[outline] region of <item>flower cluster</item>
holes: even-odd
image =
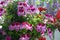
[[[49,13],[46,13],[45,14],[42,11],[48,10],[46,8],[41,7],[37,8],[34,6],[33,5],[29,5],[26,2],[20,2],[20,1],[19,2],[16,2],[14,3],[14,2],[11,4],[11,6],[7,6],[7,9],[6,9],[7,11],[5,11],[3,7],[0,7],[0,16],[2,16],[4,13],[7,12],[7,15],[5,15],[7,17],[5,18],[4,23],[2,23],[2,26],[5,26],[3,27],[4,30],[6,28],[8,31],[7,31],[9,33],[9,36],[6,37],[6,40],[11,40],[12,38],[14,39],[13,37],[17,37],[18,36],[19,37],[20,36],[20,38],[15,40],[30,40],[31,39],[31,40],[34,40],[34,38],[36,38],[35,36],[40,37],[40,34],[42,37],[39,40],[46,40],[46,38],[44,38],[45,33],[48,33],[49,37],[52,39],[53,37],[52,35],[53,35],[53,30],[51,28],[53,28],[54,25],[53,24],[55,23],[55,18],[51,15]],[[5,1],[1,1],[0,5],[4,6],[6,2]],[[13,10],[13,8],[15,8],[15,6],[16,6],[17,9],[16,9],[17,12],[16,12],[16,14],[15,14],[15,12],[14,13],[15,9]],[[36,13],[37,12],[39,11],[41,12],[41,14],[38,14]],[[22,35],[20,34],[21,33],[21,30],[23,31],[22,33]],[[9,12],[13,14],[8,14]],[[7,29],[7,27],[6,26],[8,26],[9,29]],[[16,3],[16,5],[12,5],[12,4],[15,4]],[[9,21],[10,23],[6,22]],[[18,16],[15,15],[17,14]],[[52,27],[50,26],[53,25]],[[10,9],[9,11],[8,9]],[[34,15],[36,13],[36,15]],[[28,16],[27,14],[29,14]],[[8,25],[9,23],[10,25]],[[25,33],[24,31],[26,31]],[[13,37],[11,35],[13,35]],[[6,25],[3,25],[6,24]],[[4,33],[6,30],[5,30]],[[14,7],[12,8],[12,7]],[[25,19],[27,19],[25,20]],[[52,24],[50,25],[50,24]],[[10,33],[11,32],[11,34]],[[29,33],[27,34],[27,33]],[[35,33],[37,33],[35,34]],[[15,35],[15,34],[17,34]],[[34,36],[32,37],[32,36]],[[6,4],[7,5],[7,4]],[[10,4],[9,5],[10,5]],[[10,7],[11,7],[11,8]],[[12,11],[12,12],[11,11]],[[59,13],[59,12],[58,12]],[[25,16],[26,15],[26,16]],[[11,24],[10,24],[11,23]],[[51,27],[51,28],[50,27]],[[26,29],[26,30],[25,29]],[[3,33],[3,32],[2,32]],[[15,32],[16,32],[16,33]],[[24,32],[24,33],[23,32]],[[15,33],[15,34],[14,33]],[[39,36],[38,36],[39,35]],[[11,36],[11,37],[10,37]],[[32,39],[31,39],[32,38]]]
[[[32,25],[27,22],[20,23],[18,22],[14,22],[9,26],[9,30],[13,30],[12,31],[14,30],[19,31],[20,29],[24,29],[32,31]]]
[[[44,16],[46,17],[44,18],[48,20],[45,22],[51,23],[49,22],[54,23],[55,22],[55,18],[50,14],[45,14]]]
[[[18,16],[23,15],[36,13],[36,11],[38,11],[36,7],[32,5],[30,7],[27,3],[23,2],[18,2],[18,14],[17,12]]]

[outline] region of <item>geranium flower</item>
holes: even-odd
[[[32,31],[33,27],[32,29],[32,25],[27,22],[23,22],[22,25],[23,29],[24,29]]]
[[[44,11],[48,9],[42,7],[38,7],[38,10],[41,11],[39,12]]]
[[[26,13],[31,14],[33,14],[37,12],[38,10],[35,6],[31,5],[26,8],[26,10],[27,8]]]
[[[18,16],[23,15],[24,15],[24,7],[18,7]]]
[[[0,16],[2,16],[5,12],[5,10],[4,9],[0,7]]]
[[[9,30],[14,30],[19,31],[20,29],[20,23],[18,22],[14,22],[9,26]]]
[[[5,40],[11,40],[11,37],[10,36],[6,36]]]
[[[17,12],[18,16],[23,15],[25,15],[25,11],[28,5],[29,4],[27,4],[24,2],[18,2],[18,14]]]
[[[45,14],[45,16],[49,21],[54,22],[55,22],[55,18],[50,14]]]
[[[30,6],[25,2],[18,2],[18,14],[17,12],[18,16],[22,15],[23,16],[29,14],[33,14],[39,12],[37,8],[35,6],[31,5]]]
[[[41,23],[40,23],[36,26],[35,30],[36,28],[37,32],[40,32],[43,36],[46,31],[46,25]]]
[[[6,6],[5,7],[8,5],[9,1],[7,0],[1,0],[0,3],[0,7]]]
[[[52,38],[53,33],[51,29],[49,28],[47,29],[49,37],[52,39],[53,37]]]
[[[28,5],[27,3],[23,2],[18,2],[18,5],[25,7],[29,6]]]
[[[20,36],[19,40],[29,40],[30,38],[30,34],[24,34]]]
[[[31,13],[35,13],[37,9],[36,8],[35,6],[31,5],[30,6]]]

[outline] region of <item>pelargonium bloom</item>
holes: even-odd
[[[52,39],[53,37],[52,38],[53,33],[51,29],[49,28],[47,29],[49,37]]]
[[[14,22],[9,26],[9,30],[14,30],[19,31],[20,29],[20,23],[18,22]]]
[[[24,15],[24,7],[18,7],[18,16],[23,15]]]
[[[43,36],[46,31],[46,25],[45,24],[39,23],[36,27],[37,32],[40,32]]]
[[[11,40],[11,37],[10,36],[6,36],[5,40]]]
[[[31,14],[36,13],[38,10],[35,6],[31,5],[30,6],[26,8],[26,10],[27,8],[26,13]]]
[[[23,2],[18,2],[18,6],[28,7],[27,6],[29,5],[27,3]]]
[[[0,8],[0,16],[2,16],[5,12],[5,11],[1,6]]]
[[[0,7],[7,6],[9,2],[8,0],[1,0],[0,3]]]
[[[23,16],[29,14],[31,14],[39,12],[37,8],[35,6],[31,5],[30,6],[25,2],[18,2],[18,14],[17,12],[18,16],[22,15]]]
[[[0,6],[3,6],[5,2],[4,1],[0,1]]]
[[[18,14],[17,12],[18,16],[23,15],[25,15],[25,11],[28,5],[29,4],[27,4],[24,2],[18,2]]]
[[[27,22],[23,22],[22,25],[23,29],[30,30],[31,32],[33,28],[32,25]]]
[[[45,17],[51,21],[51,22],[55,22],[55,18],[50,14],[45,14]]]
[[[31,13],[36,13],[37,8],[35,6],[31,5],[30,6]]]
[[[19,40],[29,40],[30,38],[30,34],[24,34],[20,36]]]

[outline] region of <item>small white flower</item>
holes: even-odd
[[[2,29],[2,26],[0,24],[0,29]]]

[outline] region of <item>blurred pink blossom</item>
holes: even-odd
[[[52,22],[56,21],[55,20],[54,17],[50,14],[45,14],[45,17]]]
[[[52,38],[53,34],[53,33],[51,29],[49,28],[47,29],[49,37],[52,39],[53,37]]]
[[[20,23],[18,22],[14,22],[9,26],[9,30],[14,30],[19,31],[20,29]]]
[[[0,8],[0,16],[2,16],[6,11],[1,7]]]
[[[24,34],[20,36],[19,40],[29,40],[30,38],[30,34]]]
[[[46,25],[41,23],[40,23],[36,26],[35,30],[36,28],[37,32],[40,32],[42,36],[43,34],[44,36],[44,34],[46,31]]]
[[[22,25],[23,29],[29,30],[32,31],[33,29],[32,25],[27,22],[23,22]]]
[[[5,40],[11,40],[11,37],[10,36],[6,36]]]
[[[0,3],[0,7],[6,6],[5,7],[8,5],[9,1],[9,0],[1,0]]]

